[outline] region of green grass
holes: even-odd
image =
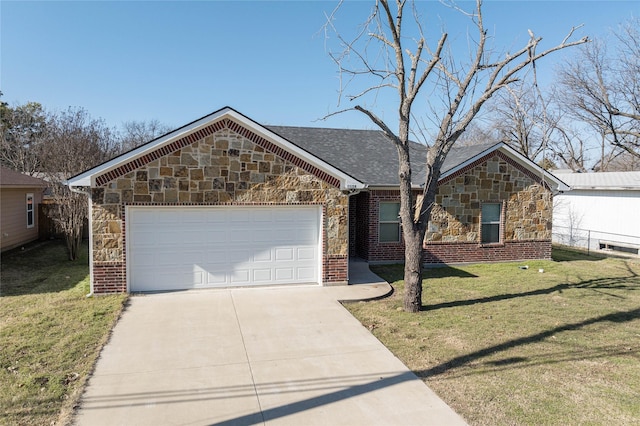
[[[85,245],[80,261],[68,262],[63,244],[53,241],[19,251],[2,254],[1,263],[0,314],[0,412],[0,424],[30,425],[35,424],[62,424],[67,423],[97,356],[124,305],[126,295],[86,297],[89,290],[87,249]]]
[[[375,267],[374,271],[392,283],[396,293],[389,298],[377,301],[346,304],[347,308],[399,358],[472,425],[558,425],[577,424],[600,425],[640,425],[640,263],[636,260],[595,257],[562,249],[554,249],[554,261],[489,264],[427,270],[423,284],[423,311],[417,314],[402,312],[403,279],[401,266],[393,265]],[[529,269],[519,269],[526,264]]]

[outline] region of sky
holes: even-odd
[[[71,107],[83,107],[94,117],[104,119],[109,126],[120,126],[123,122],[156,120],[172,128],[177,128],[226,106],[230,106],[261,124],[372,129],[374,125],[363,114],[353,111],[322,118],[353,104],[346,100],[339,101],[340,78],[337,67],[329,57],[329,50],[337,51],[336,36],[322,29],[338,1],[92,1],[4,1],[0,3],[0,87],[4,101],[13,106],[31,101],[41,103],[47,110],[58,111]],[[526,43],[529,29],[543,38],[542,48],[559,43],[573,26],[581,25],[574,37],[603,37],[632,16],[640,16],[640,1],[589,1],[485,0],[483,9],[485,25],[497,51],[509,51]],[[422,0],[417,3],[424,11],[424,20],[432,47],[443,28],[448,34],[457,55],[464,55],[470,29],[468,20],[434,0]],[[348,36],[354,33],[369,14],[374,1],[346,0],[333,21],[341,34]],[[569,49],[540,62],[537,67],[541,84],[553,81],[553,69],[571,54]],[[393,116],[396,109],[391,95],[370,101],[383,117]],[[468,2],[458,2],[463,7],[470,7]]]

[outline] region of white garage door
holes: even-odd
[[[304,283],[318,283],[320,266],[320,208],[316,206],[285,207],[130,207],[127,211],[127,238],[129,285],[131,291],[150,291],[218,287]]]

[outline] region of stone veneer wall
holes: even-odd
[[[133,205],[175,206],[260,205],[278,204],[282,205],[311,204],[323,206],[323,283],[346,283],[348,256],[348,198],[338,188],[293,164],[300,159],[286,160],[266,149],[245,133],[222,128],[175,151],[155,159],[109,181],[92,191],[93,212],[92,217],[94,279],[94,293],[126,292],[126,262],[125,207]]]
[[[440,183],[434,207],[425,237],[425,263],[489,262],[496,261],[534,259],[551,259],[551,235],[552,193],[540,178],[519,167],[504,154],[497,152],[491,156],[471,165]],[[480,244],[480,226],[481,206],[483,202],[500,202],[504,205],[501,243],[487,244]]]
[[[471,165],[440,182],[434,207],[425,237],[424,263],[451,263],[541,259],[551,259],[552,193],[538,177],[521,168],[502,153],[498,152]],[[404,243],[378,243],[378,206],[380,201],[399,201],[399,191],[371,191],[368,218],[369,245],[368,260],[374,262],[404,261]],[[503,238],[500,244],[480,244],[480,224],[481,202],[503,202]]]

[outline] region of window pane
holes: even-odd
[[[399,209],[400,207],[399,203],[380,203],[380,222],[384,222],[391,221],[398,222]]]
[[[396,242],[400,241],[399,225],[396,223],[381,223],[379,227],[379,241],[384,242]]]
[[[482,223],[500,222],[500,216],[501,204],[497,203],[486,203],[482,205]]]
[[[483,224],[481,227],[482,231],[481,232],[482,243],[500,243],[500,224]]]
[[[27,214],[27,226],[33,226],[34,223],[33,218],[33,211],[28,211]]]

